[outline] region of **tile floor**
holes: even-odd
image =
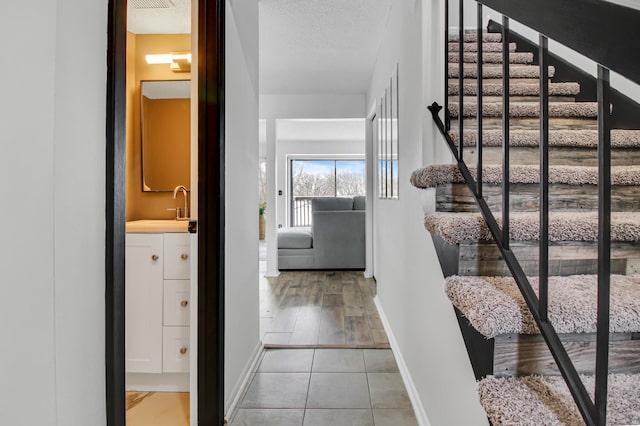
[[[266,351],[231,422],[231,426],[262,426],[266,425],[289,426],[391,426],[412,426],[417,424],[413,409],[391,351],[384,349],[271,349]]]

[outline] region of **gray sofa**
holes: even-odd
[[[365,269],[365,197],[341,198],[324,197],[312,199],[312,227],[283,228],[278,230],[278,269],[285,270],[336,269]]]

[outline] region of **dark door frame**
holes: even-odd
[[[198,34],[198,189],[199,195],[198,218],[198,425],[219,426],[224,424],[224,207],[225,203],[224,156],[225,4],[224,0],[199,0]],[[106,227],[105,250],[105,301],[106,417],[108,426],[126,426],[125,389],[125,331],[124,302],[126,143],[126,0],[109,0],[108,10],[107,90],[106,109]]]

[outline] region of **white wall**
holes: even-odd
[[[0,258],[3,285],[0,300],[0,321],[3,349],[0,353],[1,400],[0,425],[100,425],[105,423],[104,289],[105,191],[105,131],[107,2],[87,2],[79,0],[36,1],[27,3],[15,2],[4,9],[0,19],[0,36],[5,40],[0,85],[3,101],[0,105],[0,177],[4,183],[0,195],[6,202],[0,212],[0,220],[5,223]]]
[[[442,274],[430,236],[423,228],[423,216],[418,190],[411,187],[409,178],[412,171],[422,166],[424,158],[433,161],[440,157],[446,157],[436,145],[444,145],[444,140],[435,133],[426,106],[442,95],[441,82],[444,65],[441,60],[423,61],[423,54],[433,57],[443,54],[441,33],[441,9],[437,2],[422,2],[414,0],[400,0],[393,3],[388,26],[367,97],[367,104],[369,111],[386,84],[397,62],[399,69],[399,139],[399,200],[374,200],[375,253],[374,266],[378,287],[378,300],[388,321],[430,424],[435,425],[484,425],[488,423],[475,392],[475,380],[451,304],[444,294]],[[423,44],[423,11],[426,26]]]
[[[257,61],[257,48],[258,27],[257,0],[231,3],[227,1],[226,14],[226,135],[226,182],[225,281],[226,297],[225,368],[225,402],[228,409],[260,343],[259,330],[258,251],[258,98]],[[242,29],[242,38],[238,33]]]

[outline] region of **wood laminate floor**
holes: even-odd
[[[283,271],[278,278],[260,278],[260,317],[261,335],[265,347],[334,347],[357,348],[389,348],[388,340],[373,300],[376,293],[376,280],[364,278],[362,271]]]

